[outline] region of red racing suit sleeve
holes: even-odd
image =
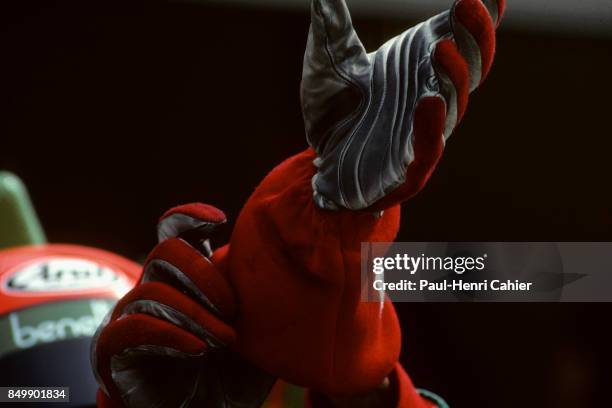
[[[377,216],[370,212],[322,210],[314,204],[311,180],[316,170],[313,164],[315,153],[309,149],[287,160],[272,171],[262,182],[245,205],[237,221],[223,267],[240,303],[236,328],[238,335],[236,349],[256,365],[273,375],[290,382],[328,394],[351,394],[375,389],[395,367],[400,351],[400,330],[396,314],[390,301],[361,302],[360,252],[361,242],[389,242],[394,240],[399,227],[400,206],[393,206]]]

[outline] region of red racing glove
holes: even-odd
[[[317,206],[327,209],[383,209],[410,198],[423,187],[439,160],[445,143],[465,112],[469,94],[483,82],[491,67],[495,50],[495,31],[504,10],[504,0],[457,0],[451,10],[442,13],[390,40],[375,52],[368,54],[353,29],[350,15],[344,0],[314,0],[312,4],[312,21],[304,63],[302,90],[302,104],[308,142],[317,153],[317,171],[312,180]]]
[[[224,276],[213,263],[208,237],[218,225],[225,223],[225,215],[215,208],[201,204],[192,204],[172,209],[163,216],[158,227],[159,242],[146,261],[142,276],[134,289],[121,299],[94,338],[92,349],[92,363],[101,388],[98,397],[99,405],[105,407],[160,407],[175,408],[180,406],[241,407],[259,407],[266,396],[274,380],[242,360],[230,350],[236,339],[236,333],[229,323],[236,315],[236,303],[234,295]]]

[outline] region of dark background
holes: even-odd
[[[302,59],[309,21],[308,12],[142,1],[76,1],[4,2],[0,5],[0,168],[12,171],[24,178],[51,242],[73,242],[105,248],[140,261],[154,244],[156,219],[166,209],[181,202],[204,201],[225,210],[232,221],[257,183],[275,164],[305,147],[298,93]],[[499,32],[497,61],[487,83],[472,97],[467,116],[450,140],[440,166],[423,192],[404,206],[400,240],[429,241],[475,240],[480,241],[612,241],[612,217],[610,108],[612,56],[611,39],[505,29]],[[455,407],[609,407],[610,362],[609,304],[400,304],[398,308],[405,335],[403,360],[417,385],[439,392]],[[374,48],[417,21],[391,20],[361,15],[354,20],[367,48]]]

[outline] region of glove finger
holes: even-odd
[[[322,48],[328,48],[336,62],[344,59],[350,57],[364,58],[366,54],[365,49],[359,40],[353,27],[352,20],[349,10],[344,0],[314,0],[312,3],[312,23],[311,27],[316,40],[322,41]]]
[[[498,27],[501,22],[505,9],[505,0],[482,0],[484,4],[492,18],[496,27]]]
[[[181,239],[171,238],[157,245],[146,261],[141,281],[142,283],[156,281],[163,282],[177,289],[181,292],[189,296],[212,312],[226,319],[231,319],[235,316],[236,308],[236,301],[232,289],[225,278],[211,262],[211,261]]]
[[[100,334],[95,344],[96,360],[94,364],[94,369],[102,384],[106,387],[105,392],[114,402],[123,400],[122,393],[115,380],[116,376],[114,364],[118,355],[125,357],[132,353],[166,356],[196,357],[202,355],[211,348],[204,341],[172,324],[147,315],[139,314],[134,314],[109,323]]]
[[[421,190],[430,177],[442,154],[444,147],[444,141],[443,136],[445,117],[446,113],[444,100],[439,97],[424,97],[419,102],[415,110],[414,125],[414,145],[415,159],[408,168],[407,173],[407,180],[413,180],[409,183],[413,186],[414,194]]]
[[[455,42],[449,39],[439,41],[433,54],[435,68],[442,83],[450,81],[450,83],[441,85],[449,87],[450,91],[444,93],[455,99],[457,121],[451,124],[454,126],[460,122],[467,108],[469,92],[468,81],[468,67],[466,62],[461,55]],[[454,106],[452,100],[449,105]],[[452,132],[448,131],[444,134],[449,134]]]
[[[354,29],[349,11],[344,0],[313,0],[311,6],[311,23],[304,60],[301,99],[307,138],[310,144],[324,150],[329,134],[337,123],[356,110],[362,102],[363,95],[356,84],[354,77],[366,72],[370,64],[366,51]]]
[[[408,167],[406,174],[406,182],[398,188],[378,202],[372,207],[375,212],[385,209],[401,200],[405,200],[413,196],[422,189],[433,172],[442,154],[444,147],[444,140],[443,135],[446,116],[446,109],[444,99],[435,96],[421,98],[417,105],[414,116],[414,149],[415,159]]]
[[[460,51],[467,63],[469,70],[470,92],[476,89],[485,79],[491,67],[495,51],[495,29],[492,16],[481,0],[458,0],[453,7],[452,14],[453,32]]]
[[[132,314],[142,314],[149,315],[173,324],[187,331],[205,341],[210,347],[221,347],[235,342],[236,331],[189,297],[169,286],[159,282],[150,282],[141,284],[128,293],[125,297],[120,300],[114,310],[112,319],[116,320]]]
[[[166,212],[160,219],[158,226],[158,239],[160,243],[167,239],[181,235],[191,231],[197,231],[201,239],[206,239],[217,227],[226,222],[226,216],[222,211],[212,206],[200,203],[194,203],[175,207]]]

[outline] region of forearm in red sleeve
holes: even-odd
[[[316,170],[313,164],[315,153],[309,149],[289,159],[273,170],[263,181],[248,201],[238,219],[231,239],[229,252],[226,259],[228,276],[240,302],[240,311],[236,329],[239,334],[237,348],[246,357],[269,373],[290,382],[332,394],[349,394],[376,388],[394,367],[400,351],[400,329],[395,312],[390,302],[361,302],[360,255],[360,242],[389,242],[394,240],[399,226],[399,207],[390,208],[381,215],[366,212],[321,210],[314,205],[311,180]]]

